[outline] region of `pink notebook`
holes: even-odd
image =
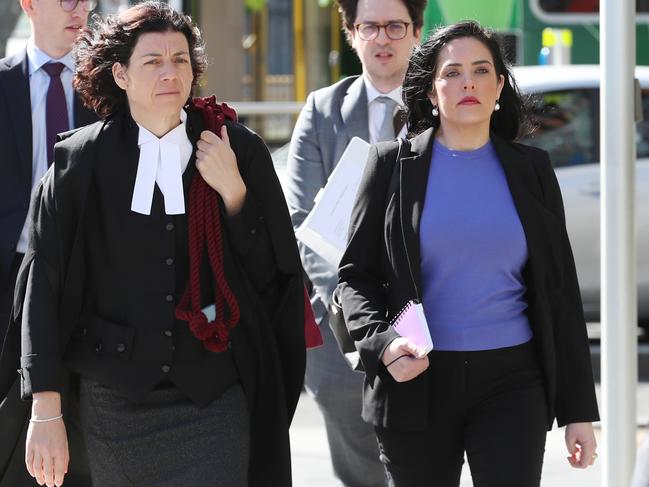
[[[410,339],[418,346],[424,349],[427,353],[433,349],[433,343],[425,316],[422,304],[410,300],[393,320],[392,325],[398,333],[402,336]]]

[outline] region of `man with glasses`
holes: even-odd
[[[82,106],[72,87],[74,65],[71,50],[79,31],[87,25],[88,14],[96,5],[96,0],[20,0],[20,5],[31,23],[31,36],[24,51],[0,61],[0,147],[1,153],[0,174],[0,347],[3,343],[9,318],[17,270],[28,245],[30,202],[31,194],[53,160],[53,150],[56,134],[97,121],[97,117],[92,111]],[[13,444],[9,445],[9,430],[0,424],[4,441],[0,441],[0,486],[34,486],[34,481],[26,472],[23,459],[15,451],[10,461],[8,455],[13,449]],[[66,486],[75,484],[73,475],[66,479]],[[5,401],[0,408],[18,407]],[[20,353],[18,350],[4,350],[6,354]],[[24,433],[18,444],[25,445]],[[2,390],[6,378],[2,377],[0,383]]]
[[[295,126],[289,151],[286,195],[294,227],[300,226],[314,205],[314,197],[324,185],[352,137],[357,136],[371,143],[406,136],[402,111],[401,87],[412,49],[419,43],[426,0],[336,0],[348,42],[356,52],[362,64],[362,75],[349,77],[310,94]],[[363,376],[350,369],[339,352],[328,324],[328,312],[333,291],[337,283],[337,270],[307,247],[299,244],[304,268],[313,285],[312,304],[325,342],[323,347],[309,351],[307,357],[306,387],[315,399],[324,417],[335,475],[347,487],[374,487],[388,484],[379,457],[375,435],[370,425],[363,423],[361,413]]]

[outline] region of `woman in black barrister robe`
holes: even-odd
[[[68,442],[78,427],[86,449],[93,486],[204,486],[291,485],[288,428],[300,393],[304,369],[304,306],[300,263],[286,206],[267,150],[260,138],[234,121],[226,121],[218,134],[205,130],[202,113],[189,98],[206,66],[200,34],[189,18],[161,3],[145,2],[98,23],[95,34],[86,33],[78,45],[75,87],[104,120],[65,136],[55,149],[55,164],[42,181],[35,206],[32,239],[18,279],[14,321],[8,336],[15,342],[22,321],[20,369],[22,399],[33,399],[24,455],[28,472],[42,485],[61,485],[68,470],[73,473],[82,462]],[[212,104],[222,117],[233,118],[229,109]],[[10,352],[2,359],[3,370],[12,363]]]

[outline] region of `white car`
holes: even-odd
[[[599,92],[600,67],[595,65],[569,65],[565,66],[532,66],[514,68],[514,76],[522,92],[534,95],[533,121],[539,128],[531,135],[521,141],[548,150],[562,190],[568,231],[574,253],[587,321],[599,321],[600,301],[600,237]],[[636,125],[637,144],[636,187],[637,268],[639,316],[646,338],[649,331],[649,67],[636,67],[636,76],[642,88],[642,107],[645,119]]]

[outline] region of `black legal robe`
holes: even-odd
[[[232,334],[232,357],[247,398],[251,417],[251,436],[250,485],[290,485],[290,455],[288,443],[288,427],[300,394],[305,364],[303,287],[300,262],[287,209],[267,150],[259,137],[238,124],[227,123],[230,139],[249,197],[236,222],[225,222],[232,271],[225,270],[243,311],[249,313]],[[38,351],[34,348],[20,359],[10,350],[0,358],[0,393],[9,393],[7,404],[15,404],[17,388],[11,372],[20,366],[22,395],[26,399],[33,392],[51,384],[38,384],[42,376],[36,371],[49,368],[54,371],[51,378],[64,391],[70,375],[62,359],[73,337],[83,329],[85,288],[88,284],[86,241],[84,229],[88,220],[89,197],[94,164],[131,157],[137,154],[137,145],[128,144],[129,132],[135,128],[128,114],[122,114],[80,130],[56,146],[55,165],[44,179],[36,196],[36,210],[34,216],[34,237],[19,274],[13,319],[8,336],[15,343],[19,338],[19,322],[23,320],[23,335],[45,336],[44,329],[56,330]],[[31,293],[35,281],[54,290],[57,297],[39,307],[23,307],[23,298]],[[202,129],[202,122],[197,114],[190,113],[188,119],[189,138],[195,142]],[[12,455],[9,449],[0,452],[0,469],[7,464]],[[273,272],[257,267],[255,262],[272,262]],[[7,423],[15,424],[17,407],[4,407],[15,412]],[[30,273],[40,273],[43,278],[29,280]],[[3,423],[3,408],[0,406],[0,427]],[[26,420],[29,408],[25,408],[22,420]]]

